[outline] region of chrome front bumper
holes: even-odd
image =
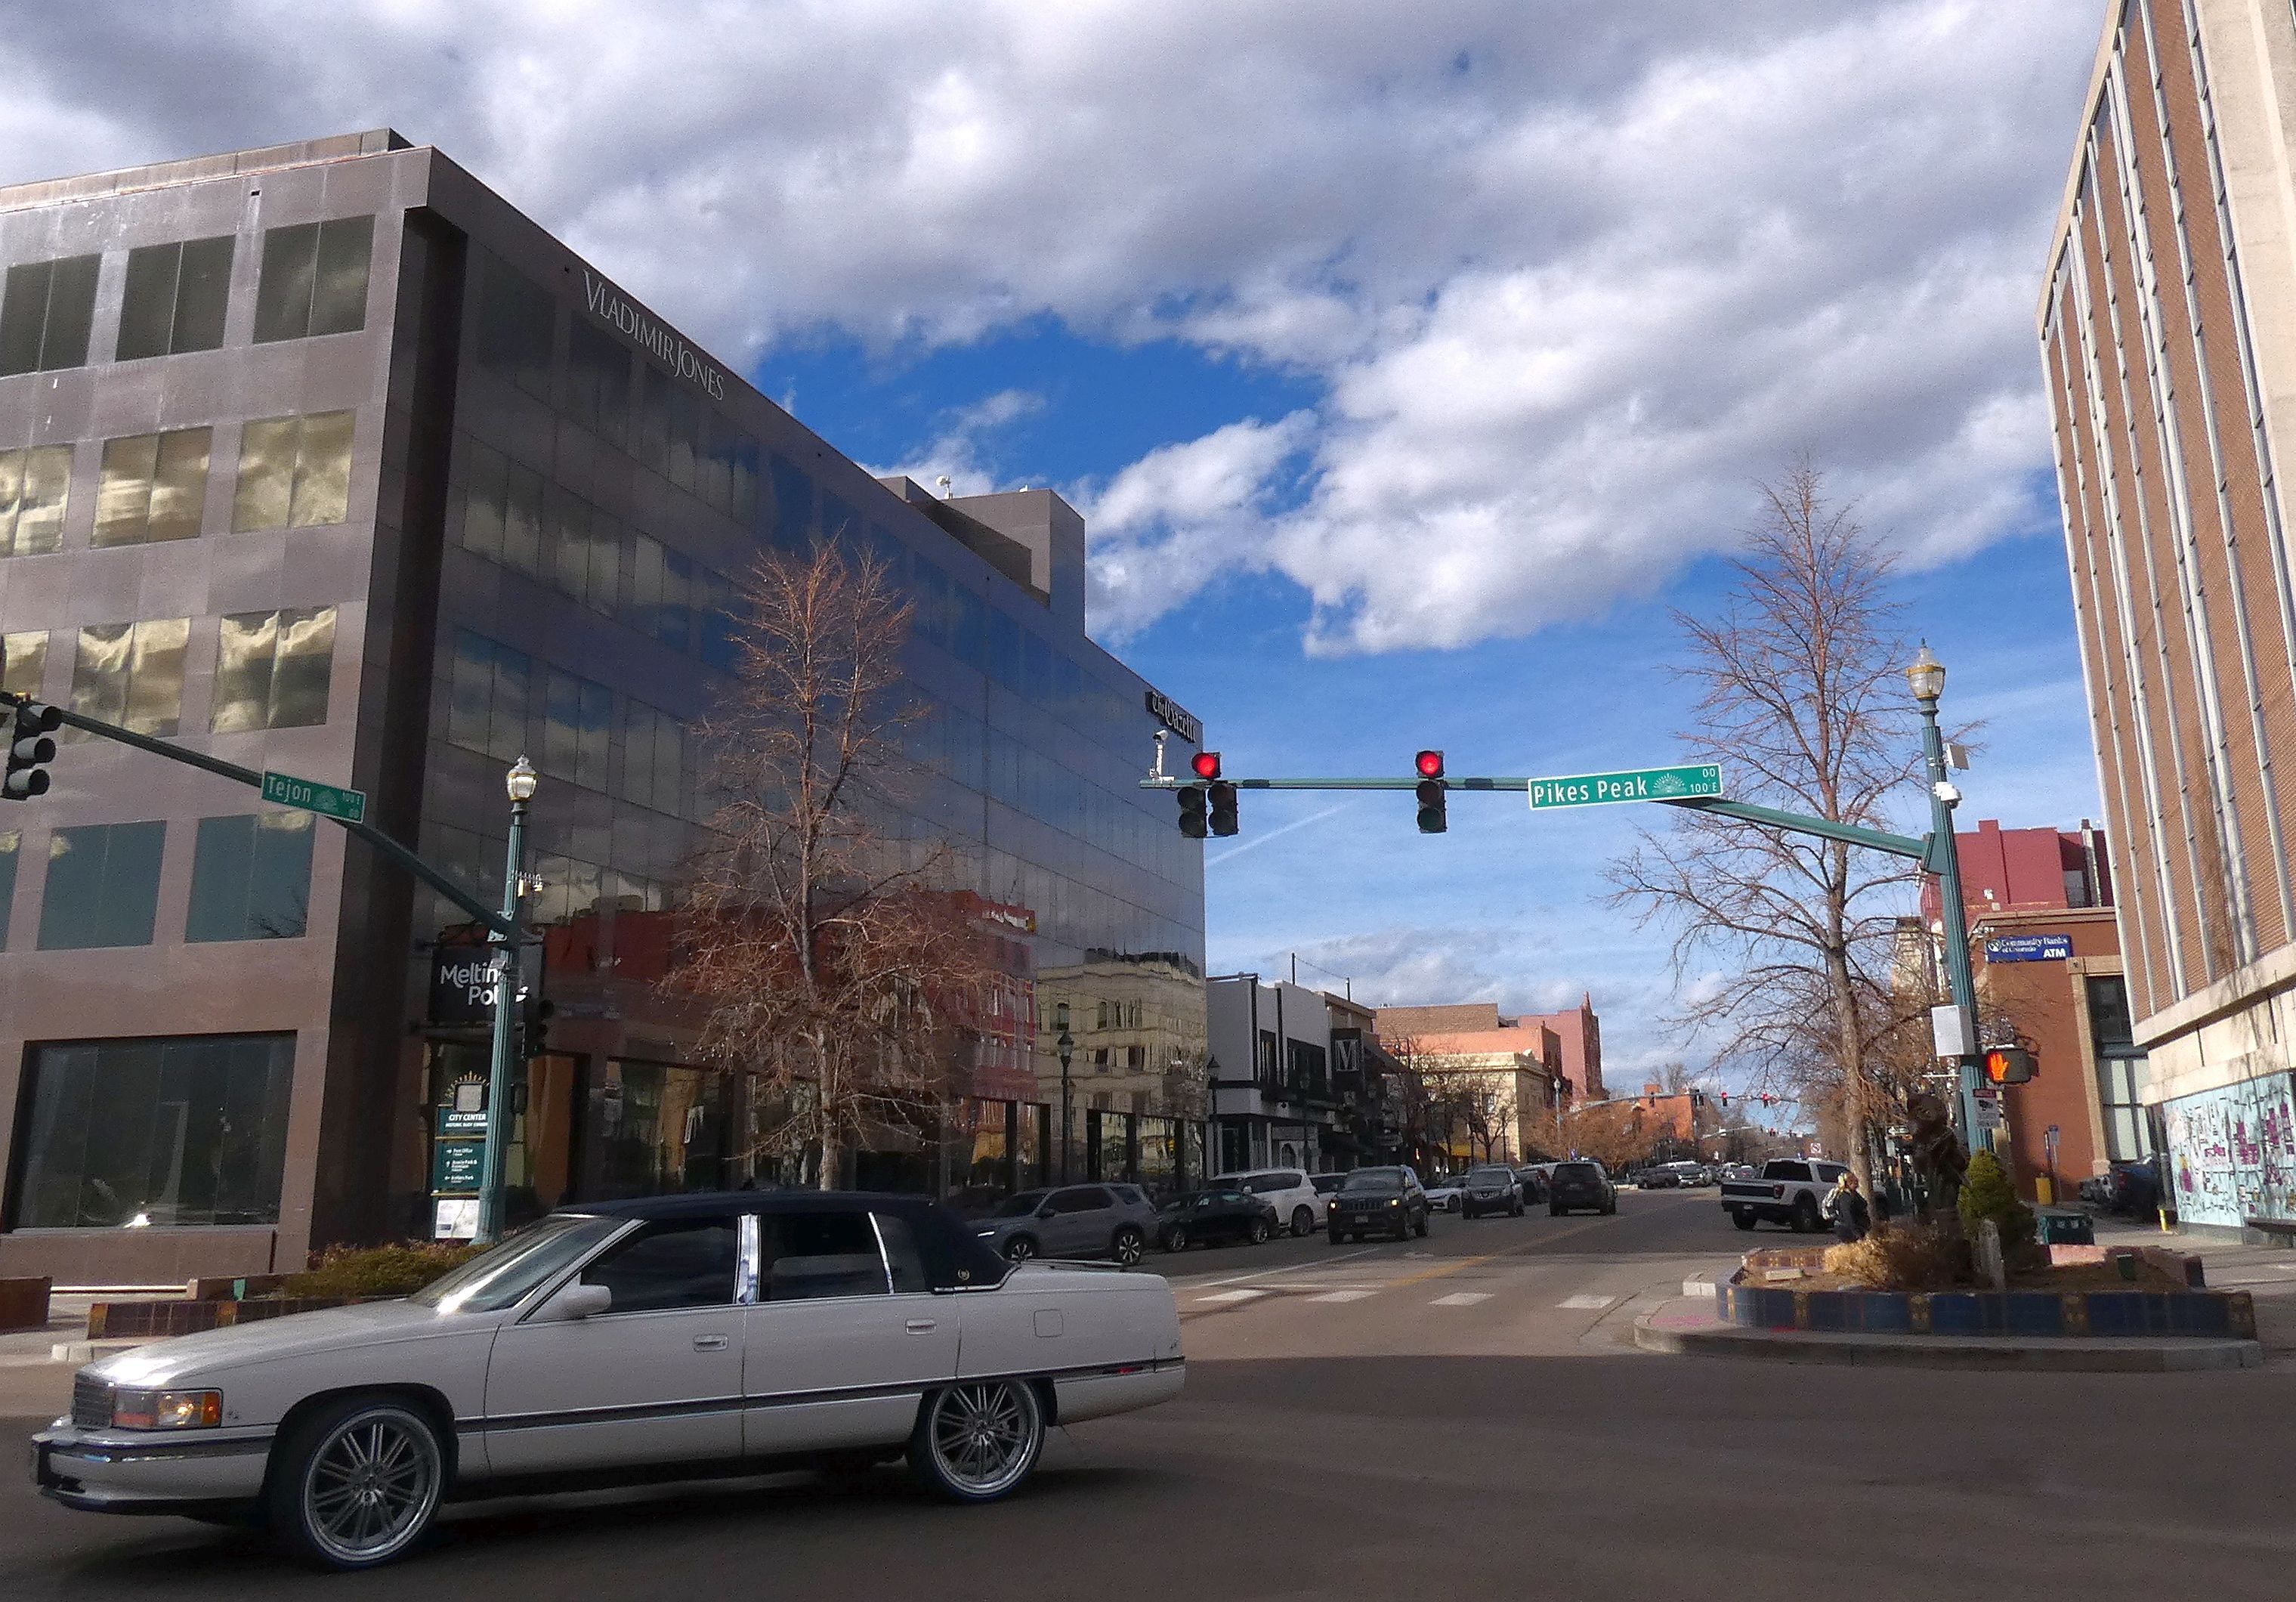
[[[250,1500],[260,1494],[274,1432],[270,1429],[197,1433],[195,1438],[113,1430],[86,1430],[62,1422],[31,1437],[31,1469],[36,1487],[45,1496],[81,1509],[124,1513],[175,1511],[184,1507]]]

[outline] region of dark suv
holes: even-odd
[[[1338,1190],[1329,1197],[1328,1237],[1333,1245],[1372,1234],[1390,1234],[1398,1240],[1428,1235],[1430,1208],[1427,1195],[1414,1171],[1407,1166],[1359,1168],[1348,1173]]]
[[[1559,1216],[1575,1210],[1587,1210],[1606,1214],[1617,1212],[1617,1191],[1599,1161],[1570,1160],[1555,1163],[1549,1179],[1549,1215]]]

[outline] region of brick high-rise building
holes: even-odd
[[[2248,1218],[2292,1218],[2291,1039],[2296,1032],[2296,587],[2287,532],[2292,513],[2276,458],[2296,453],[2296,191],[2288,159],[2296,134],[2296,15],[2284,0],[2116,0],[2106,21],[2038,312],[2075,601],[2137,1042],[2151,1054],[2144,1091],[2174,1166],[2177,1200],[2186,1222],[2237,1228]]]

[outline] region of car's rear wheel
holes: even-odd
[[[1792,1218],[1792,1228],[1799,1233],[1816,1232],[1823,1225],[1818,1207],[1812,1198],[1806,1193],[1800,1197],[1795,1206]]]
[[[1420,1237],[1424,1238],[1429,1235],[1429,1217],[1423,1212],[1414,1225],[1414,1233]]]
[[[437,1433],[422,1414],[395,1400],[371,1396],[346,1398],[300,1420],[280,1444],[265,1492],[271,1528],[293,1555],[317,1565],[343,1571],[369,1568],[397,1557],[422,1535],[433,1518],[445,1485],[445,1459]]]
[[[1009,1261],[1019,1263],[1036,1258],[1038,1254],[1037,1245],[1031,1236],[1016,1236],[1008,1239],[1002,1248],[1003,1253]]]
[[[970,1381],[947,1387],[927,1399],[907,1450],[912,1470],[929,1489],[953,1500],[983,1503],[1007,1495],[1027,1478],[1037,1460],[1044,1436],[1043,1413],[1035,1388],[1024,1381]]]
[[[1247,1239],[1250,1245],[1257,1245],[1264,1244],[1270,1236],[1270,1227],[1265,1217],[1256,1217],[1251,1221],[1247,1231]]]
[[[1145,1242],[1141,1231],[1130,1226],[1125,1226],[1117,1229],[1111,1244],[1111,1257],[1120,1265],[1129,1267],[1140,1262],[1144,1252]]]
[[[1734,1210],[1732,1214],[1733,1221],[1736,1228],[1744,1231],[1751,1231],[1755,1228],[1757,1221],[1756,1216],[1750,1209]]]
[[[1295,1206],[1291,1218],[1291,1232],[1294,1237],[1303,1237],[1315,1229],[1312,1212],[1307,1205]]]
[[[1176,1225],[1167,1229],[1162,1239],[1163,1249],[1170,1253],[1177,1253],[1185,1250],[1189,1243],[1188,1235],[1185,1227]]]

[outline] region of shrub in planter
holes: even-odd
[[[478,1248],[463,1242],[409,1242],[375,1247],[334,1246],[315,1255],[308,1270],[288,1277],[281,1289],[285,1295],[346,1298],[404,1296],[438,1279],[475,1254]]]
[[[2034,1212],[2017,1198],[2004,1166],[1991,1151],[1980,1151],[1971,1159],[1959,1196],[1959,1212],[1965,1231],[1973,1238],[1981,1221],[1989,1219],[1997,1224],[2006,1267],[2013,1271],[2046,1262],[2046,1250],[2037,1244]]]
[[[1934,1224],[1916,1222],[1902,1225],[1881,1225],[1859,1241],[1828,1248],[1824,1258],[1824,1270],[1865,1288],[1882,1291],[1924,1293],[1953,1289],[1965,1276],[1966,1245],[1955,1230]]]

